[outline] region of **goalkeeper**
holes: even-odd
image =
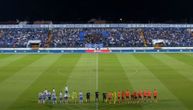
[[[74,91],[72,93],[71,99],[72,97],[72,101],[76,104],[78,96],[77,97],[77,93],[78,92]]]

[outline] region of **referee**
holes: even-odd
[[[95,102],[99,102],[99,92],[95,92]]]
[[[90,92],[87,92],[86,95],[86,102],[89,103],[90,103]]]

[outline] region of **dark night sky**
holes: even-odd
[[[75,21],[84,20],[86,21],[92,18],[99,18],[103,19],[114,20],[119,18],[123,18],[125,20],[136,21],[136,22],[153,20],[157,22],[162,22],[170,20],[180,21],[184,20],[188,20],[192,21],[193,15],[193,0],[0,0],[0,21],[5,21],[18,19],[23,20],[42,20],[65,21]]]

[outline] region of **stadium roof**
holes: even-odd
[[[189,0],[1,0],[0,9],[1,16],[0,17],[0,21],[13,21],[17,19],[22,20],[34,21],[37,20],[50,20],[56,22],[81,23],[85,23],[91,19],[95,18],[96,19],[105,20],[114,22],[141,23],[146,23],[151,22],[155,23],[159,22],[160,23],[164,22],[179,23],[193,23],[193,1]]]

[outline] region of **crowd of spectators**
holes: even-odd
[[[57,29],[52,29],[52,36],[51,47],[59,47],[57,48],[62,47],[83,47],[83,45],[80,41],[79,33],[80,33],[82,29],[74,28],[76,29],[69,29],[59,28],[55,28]]]
[[[165,41],[165,42],[164,46],[169,47],[192,47],[193,45],[193,35],[191,31],[191,29],[183,28],[54,28],[50,30],[51,29],[41,28],[18,28],[16,29],[0,29],[0,47],[3,48],[16,48],[27,47],[27,44],[29,40],[38,40],[42,41],[40,47],[44,47],[47,42],[49,36],[48,33],[51,32],[51,40],[49,45],[51,45],[48,47],[56,47],[60,48],[65,47],[85,47],[85,44],[103,44],[104,47],[142,47],[146,46],[149,47],[153,47],[153,40],[157,39],[161,39]]]
[[[46,29],[40,29],[36,28],[30,29],[22,29],[16,28],[18,29],[1,29],[0,32],[0,47],[5,48],[11,48],[15,47],[20,48],[24,48],[26,47],[29,40],[41,40],[41,46],[43,47],[46,42],[48,35],[48,30]]]
[[[53,33],[52,47],[84,47],[86,43],[87,44],[102,44],[106,47],[142,47],[144,46],[144,42],[143,41],[140,37],[140,29],[133,29],[119,28],[115,29],[109,28],[99,28],[95,29],[89,28],[85,28],[83,29],[53,29],[52,32]]]
[[[164,46],[165,45],[167,47],[192,47],[193,45],[193,35],[190,29],[182,28],[147,28],[145,29],[144,30],[144,36],[147,42],[147,44],[150,48],[151,46],[152,48],[153,44],[152,40],[155,39],[161,39],[165,40]]]

